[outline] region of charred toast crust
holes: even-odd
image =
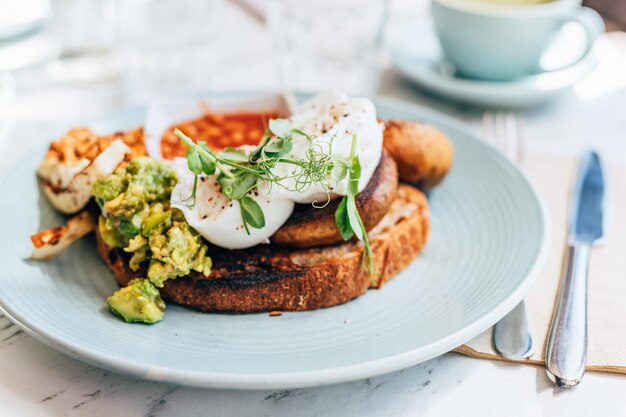
[[[287,221],[271,238],[271,242],[287,246],[306,248],[341,243],[343,240],[336,225],[334,215],[340,200],[333,200],[323,208],[315,208],[310,205],[298,204],[294,212]],[[384,216],[395,198],[398,185],[398,175],[396,163],[387,151],[383,151],[378,165],[366,187],[356,196],[356,204],[365,226],[366,230],[371,230]]]
[[[245,313],[278,310],[283,311],[312,310],[344,303],[366,292],[368,288],[378,288],[407,266],[418,255],[428,238],[429,226],[428,204],[423,193],[408,185],[400,185],[396,199],[391,206],[389,212],[371,232],[370,237],[378,272],[372,276],[362,268],[362,247],[359,243],[351,242],[329,247],[305,249],[289,249],[270,245],[235,251],[229,251],[212,247],[210,253],[214,263],[210,278],[194,272],[186,277],[166,281],[161,291],[162,297],[167,301],[205,312]],[[127,255],[122,250],[109,248],[97,233],[98,251],[102,259],[114,273],[119,284],[125,286],[132,277],[145,276],[145,270],[131,271],[128,266]]]

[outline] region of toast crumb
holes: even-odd
[[[281,316],[282,314],[282,312],[280,311],[271,311],[269,314],[270,317]]]

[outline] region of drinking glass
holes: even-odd
[[[317,91],[325,89],[337,89],[349,93],[371,94],[376,90],[378,82],[379,54],[384,27],[387,19],[389,5],[387,0],[272,0],[269,5],[268,21],[273,40],[275,61],[278,67],[280,80],[284,88],[301,91]]]
[[[117,0],[116,6],[119,44],[124,58],[125,66],[124,86],[128,101],[142,101],[154,96],[184,93],[208,88],[217,60],[212,43],[215,34],[219,29],[220,16],[223,0]]]

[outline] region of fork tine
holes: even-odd
[[[518,137],[517,120],[515,116],[512,112],[507,112],[506,117],[506,125],[507,155],[511,160],[516,161],[518,158]]]
[[[516,123],[517,139],[517,147],[516,151],[517,157],[517,162],[521,164],[525,162],[524,148],[525,150],[524,141],[524,119],[520,119],[518,118]]]
[[[522,133],[521,135],[522,124],[513,111],[486,111],[483,115],[483,131],[486,142],[511,160],[517,162],[521,162],[523,158]]]
[[[495,133],[495,124],[493,112],[487,111],[483,115],[483,128],[484,136],[488,143],[495,147],[494,141]]]
[[[508,121],[509,119],[509,135],[508,135],[510,147],[510,158],[514,161],[518,163],[523,163],[523,136],[522,132],[523,120],[515,115],[513,112],[509,112]]]
[[[497,149],[503,154],[508,157],[507,150],[508,137],[507,126],[507,120],[506,113],[502,111],[496,111],[496,137]]]

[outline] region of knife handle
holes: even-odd
[[[563,265],[563,271],[557,303],[553,316],[550,331],[546,352],[546,368],[549,378],[560,387],[567,388],[575,386],[579,383],[585,371],[587,351],[587,280],[589,257],[591,247],[587,244],[575,244],[568,247]]]

